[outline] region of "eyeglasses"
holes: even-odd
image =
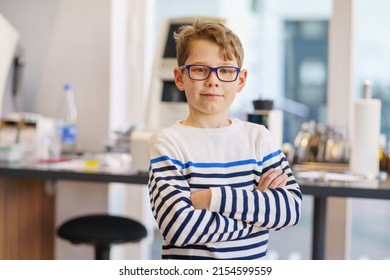
[[[193,64],[191,65],[180,66],[179,68],[183,70],[187,69],[190,79],[198,81],[202,81],[207,79],[213,71],[214,72],[215,72],[217,77],[220,81],[227,82],[232,82],[236,80],[241,70],[239,67],[229,66],[211,67],[204,65]]]

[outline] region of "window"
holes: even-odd
[[[388,35],[388,26],[390,26],[390,19],[387,14],[390,9],[390,2],[385,0],[375,1],[375,6],[370,0],[355,0],[354,58],[354,66],[355,98],[361,98],[363,93],[363,84],[366,79],[371,80],[373,97],[381,100],[381,132],[385,140],[389,142],[390,136],[390,38]],[[388,259],[390,256],[390,205],[388,201],[359,199],[355,199],[351,201],[351,242],[350,246],[351,250],[350,255],[351,259]]]
[[[284,86],[285,98],[299,103],[307,108],[305,112],[298,108],[294,110],[286,111],[284,115],[284,142],[293,143],[295,137],[300,129],[302,122],[313,121],[325,123],[326,102],[327,88],[328,38],[328,21],[322,20],[286,20],[284,23],[285,41],[284,54]]]

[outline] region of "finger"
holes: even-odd
[[[287,182],[288,176],[287,174],[281,174],[281,175],[273,180],[270,185],[269,188],[276,188],[283,187],[285,186]]]
[[[263,191],[267,188],[270,187],[271,183],[283,173],[283,171],[279,169],[271,169],[273,170],[268,170],[266,173],[262,174],[262,175],[259,182],[258,187],[259,190]]]
[[[262,191],[269,187],[272,181],[276,178],[277,174],[275,170],[269,170],[261,176],[258,186]]]
[[[270,178],[272,177],[276,177],[278,174],[279,170],[277,170],[272,168],[270,169],[266,172],[261,175],[260,180],[261,183],[265,183],[268,179],[268,181],[273,179]]]
[[[274,170],[271,172],[267,174],[264,175],[267,175],[263,177],[263,183],[267,186],[268,186],[278,177],[282,174],[283,174],[283,171],[279,169],[278,170]]]

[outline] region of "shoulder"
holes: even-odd
[[[263,125],[258,124],[247,121],[243,121],[239,119],[234,119],[232,120],[236,123],[240,130],[241,130],[247,135],[249,135],[253,137],[270,137],[271,135],[270,131]]]
[[[193,128],[184,126],[177,122],[169,126],[155,131],[151,136],[148,143],[150,145],[168,145],[172,146],[183,145],[193,138],[195,133]]]
[[[150,136],[149,140],[149,144],[154,144],[164,142],[164,141],[168,141],[168,143],[170,139],[177,139],[177,137],[179,137],[178,129],[179,129],[174,123],[174,125],[164,128],[157,130]]]
[[[248,138],[249,142],[255,146],[258,152],[262,151],[262,153],[267,152],[275,152],[281,148],[277,146],[277,143],[270,131],[263,125],[258,124],[246,121],[239,120],[237,125],[241,128],[240,134],[245,135],[246,138]]]

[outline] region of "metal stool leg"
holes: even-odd
[[[110,246],[105,244],[96,244],[95,247],[95,259],[98,260],[109,260],[110,258]]]

